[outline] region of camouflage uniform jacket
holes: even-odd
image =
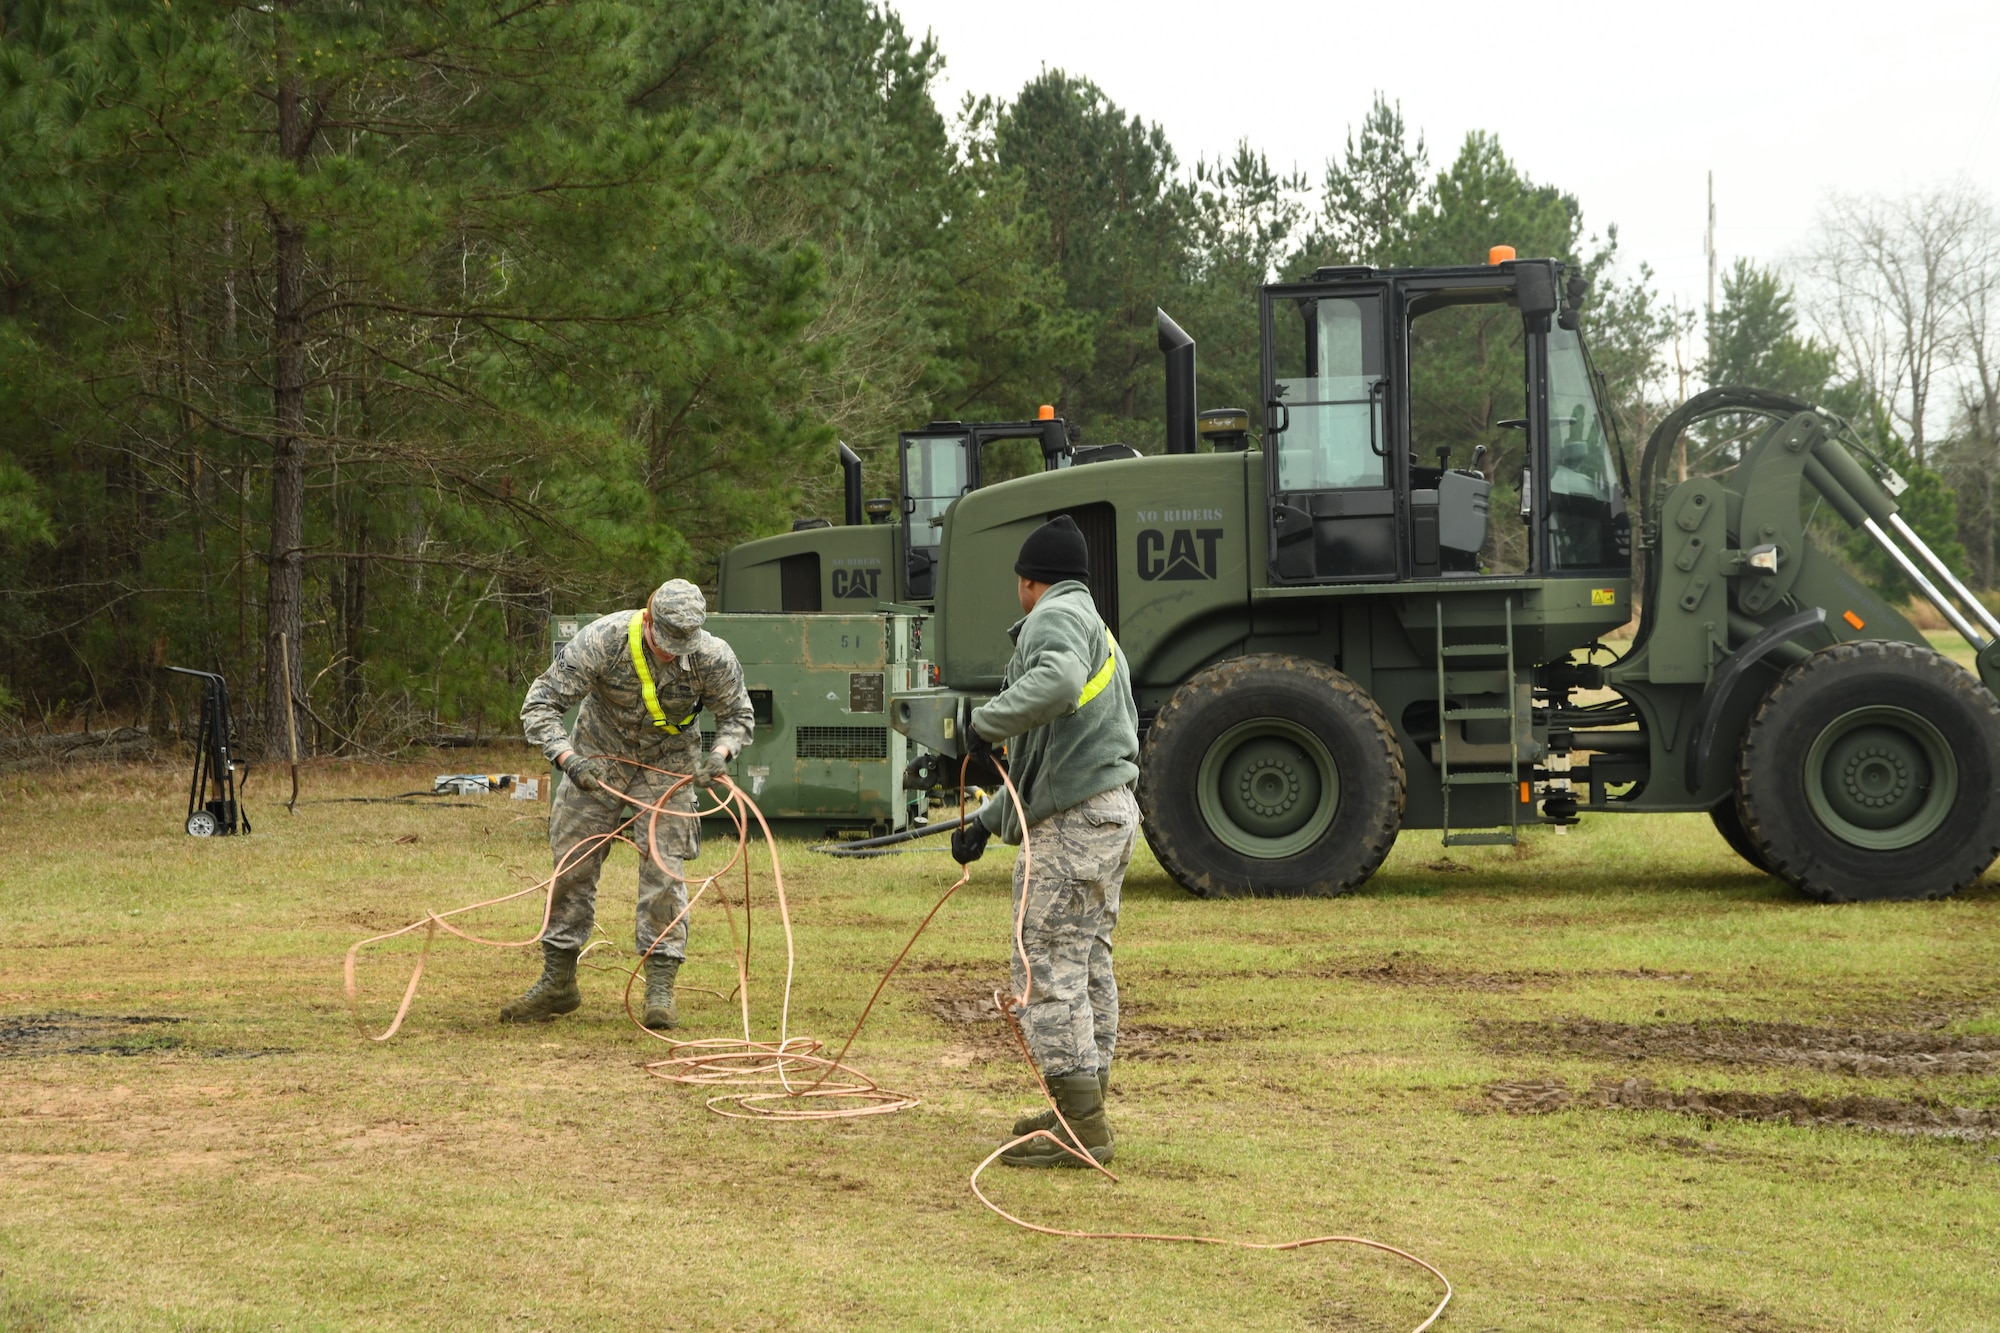
[[[521,714],[525,734],[553,763],[571,749],[581,756],[617,756],[684,772],[703,748],[702,734],[691,721],[677,736],[656,725],[646,705],[630,651],[628,629],[636,610],[610,613],[584,627],[528,690]],[[710,743],[738,755],[752,743],[754,719],[740,664],[727,642],[701,630],[693,651],[665,663],[645,648],[661,710],[672,724],[706,708],[716,719],[717,731]],[[581,700],[582,705],[573,734],[564,733],[563,713]]]

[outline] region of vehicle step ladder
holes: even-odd
[[[1520,779],[1520,727],[1515,708],[1515,654],[1511,618],[1512,595],[1503,598],[1503,642],[1446,643],[1442,596],[1436,605],[1437,690],[1440,725],[1439,755],[1443,810],[1442,839],[1443,846],[1518,845],[1521,801],[1507,799],[1508,820],[1505,829],[1494,827],[1454,832],[1451,819],[1452,792],[1456,788],[1505,785],[1510,788]],[[1508,719],[1509,766],[1503,773],[1486,768],[1453,772],[1450,760],[1451,724],[1468,721]],[[1447,662],[1462,662],[1475,667],[1499,668],[1504,663],[1504,683],[1508,706],[1450,707],[1447,696]]]

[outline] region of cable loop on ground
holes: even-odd
[[[668,1054],[643,1066],[651,1077],[703,1089],[724,1089],[706,1100],[708,1110],[729,1118],[769,1121],[819,1121],[891,1114],[920,1105],[918,1097],[886,1090],[844,1061],[883,991],[938,912],[971,879],[969,864],[933,905],[880,979],[837,1054],[829,1057],[818,1039],[789,1035],[789,1012],[797,956],[776,840],[759,807],[726,776],[717,780],[724,791],[710,811],[669,809],[671,800],[694,778],[607,755],[622,764],[676,779],[655,802],[612,791],[634,811],[621,828],[581,843],[545,880],[518,892],[423,916],[401,928],[360,940],[348,950],[344,965],[345,994],[355,1027],[364,1038],[380,1043],[396,1035],[409,1013],[439,929],[469,942],[500,948],[526,948],[539,942],[551,916],[555,883],[568,867],[611,840],[627,842],[664,872],[690,888],[687,905],[655,938],[637,968],[614,968],[629,973],[622,1000],[627,1016],[644,1036],[667,1044]],[[729,925],[738,983],[727,999],[738,1001],[742,1037],[677,1039],[646,1028],[632,1010],[632,992],[651,953],[719,879],[740,864],[743,871],[742,932],[727,892],[715,893]],[[968,1185],[981,1204],[1008,1223],[1039,1234],[1072,1239],[1171,1242],[1274,1251],[1298,1250],[1328,1244],[1354,1245],[1390,1254],[1422,1268],[1442,1284],[1445,1294],[1413,1333],[1426,1333],[1453,1299],[1453,1286],[1438,1268],[1407,1250],[1359,1236],[1324,1235],[1283,1242],[1263,1242],[1200,1235],[1100,1232],[1051,1227],[1024,1220],[996,1204],[982,1189],[981,1174],[1009,1148],[1047,1138],[1115,1184],[1118,1175],[1072,1145],[1076,1141],[1027,1044],[1015,1015],[1032,997],[1032,969],[1027,966],[1024,933],[1027,894],[1017,894],[1012,936],[1026,981],[1020,996],[997,989],[992,996],[1045,1100],[1070,1142],[1044,1129],[1001,1143],[973,1169]],[[757,1040],[752,1033],[749,956],[751,885],[748,827],[754,817],[769,853],[775,902],[785,943],[786,966],[775,1041]],[[356,959],[365,947],[419,931],[425,931],[422,947],[390,1026],[379,1034],[370,1034],[360,1012]],[[657,833],[661,817],[696,818],[719,811],[736,826],[736,849],[720,868],[697,881],[668,869],[658,849]],[[533,935],[521,940],[488,940],[453,925],[451,919],[538,893],[545,895],[541,923]],[[1010,776],[1001,768],[1002,783],[1023,831],[1020,856],[1023,885],[1033,874],[1033,861],[1024,808]],[[644,816],[644,842],[624,834]],[[960,824],[969,818],[961,786]]]

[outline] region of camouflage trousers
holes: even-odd
[[[1028,1004],[1016,1011],[1028,1044],[1045,1077],[1053,1078],[1108,1069],[1115,1050],[1119,999],[1112,965],[1112,936],[1118,917],[1122,882],[1140,830],[1138,808],[1131,790],[1121,787],[1102,793],[1033,825],[1026,831],[1034,859],[1021,931],[1026,957],[1011,947],[1013,991],[1019,995],[1025,976],[1033,981]],[[1024,858],[1016,860],[1013,885],[1015,911],[1021,912]]]
[[[617,830],[642,848],[635,930],[635,948],[643,955],[650,947],[655,957],[684,958],[689,925],[684,917],[661,939],[661,932],[686,909],[686,887],[676,876],[684,874],[684,862],[699,851],[699,820],[662,815],[654,826],[659,862],[645,854],[650,816],[642,811],[635,820],[633,807],[607,792],[587,792],[564,780],[553,797],[549,826],[550,844],[558,874],[544,943],[567,949],[582,949],[591,934],[599,873],[613,841],[605,838],[581,855],[578,848]],[[655,802],[674,780],[663,775],[619,765],[612,780],[635,798]],[[692,784],[676,794],[671,808],[693,811],[695,799]],[[654,760],[658,766],[688,768],[693,760]]]

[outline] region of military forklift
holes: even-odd
[[[718,561],[716,611],[708,627],[730,642],[742,663],[756,719],[754,744],[732,763],[732,773],[774,821],[818,835],[891,836],[928,822],[931,794],[957,778],[957,766],[890,729],[886,714],[889,694],[936,681],[925,646],[944,512],[964,495],[1009,478],[1139,453],[1125,445],[1079,446],[1073,427],[1045,406],[1034,419],[985,422],[935,421],[897,437],[899,498],[865,498],[862,458],[844,443],[837,446],[843,475],[843,524],[812,516],[795,520],[792,531],[734,547]],[[557,617],[556,647],[588,618]]]
[[[1994,765],[2000,753],[2000,625],[1896,513],[1899,480],[1835,417],[1806,403],[1746,388],[1710,390],[1668,416],[1644,448],[1636,491],[1579,327],[1588,285],[1554,260],[1518,259],[1502,246],[1486,266],[1391,270],[1344,266],[1262,289],[1261,440],[1243,411],[1197,413],[1193,341],[1161,313],[1158,339],[1166,360],[1166,456],[1050,457],[1047,471],[979,488],[966,483],[964,434],[935,468],[906,442],[901,528],[797,533],[746,546],[724,563],[723,609],[816,610],[861,568],[895,571],[866,595],[921,604],[927,670],[889,701],[889,720],[934,766],[908,776],[914,787],[937,778],[935,756],[958,756],[966,707],[1000,689],[1016,607],[1012,561],[1025,534],[1055,515],[1071,515],[1090,544],[1092,597],[1129,658],[1143,728],[1138,795],[1149,845],[1174,879],[1199,896],[1343,894],[1368,880],[1404,828],[1440,829],[1445,846],[1516,842],[1528,825],[1573,823],[1584,813],[1705,812],[1744,859],[1821,900],[1938,897],[1977,880],[2000,851]],[[1977,678],[1934,650],[1905,617],[1814,545],[1808,528],[1829,510],[1874,539],[1976,648]],[[1676,446],[1726,417],[1758,423],[1713,470],[1669,477]],[[1633,618],[1635,575],[1642,609],[1636,636],[1621,654],[1604,641]]]
[[[925,607],[935,600],[937,560],[945,512],[957,500],[975,490],[1031,471],[1050,472],[1111,457],[1136,458],[1139,451],[1119,444],[1079,448],[1074,428],[1046,405],[1034,420],[995,422],[936,421],[898,436],[899,499],[865,498],[861,458],[845,444],[840,445],[845,525],[835,526],[822,517],[796,520],[792,532],[745,543],[725,553],[718,564],[717,602],[720,612],[817,614],[844,609],[874,610],[878,603]],[[1037,456],[1009,446],[1037,446]]]

